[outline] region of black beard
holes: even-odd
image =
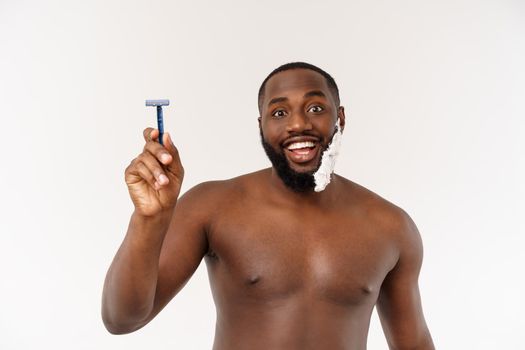
[[[319,163],[313,171],[309,172],[298,172],[291,168],[285,156],[283,151],[279,152],[274,149],[265,139],[261,127],[260,129],[261,143],[266,153],[278,175],[286,186],[295,192],[302,193],[315,190],[315,182],[313,174],[319,169],[321,162],[321,158],[319,159]],[[320,153],[324,152],[324,148]]]

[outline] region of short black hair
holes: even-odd
[[[280,66],[272,71],[265,79],[262,83],[259,89],[258,96],[258,100],[259,114],[262,110],[262,105],[264,97],[264,92],[266,84],[269,79],[276,74],[287,70],[298,69],[308,69],[316,72],[322,75],[326,80],[328,86],[335,100],[337,108],[339,107],[340,101],[339,95],[339,91],[336,83],[332,76],[325,71],[318,67],[308,63],[304,62],[291,62]]]

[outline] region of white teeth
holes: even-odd
[[[286,148],[290,150],[296,149],[299,149],[309,147],[314,147],[315,145],[315,143],[310,141],[305,141],[307,142],[296,142],[291,144]]]

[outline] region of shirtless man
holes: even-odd
[[[320,166],[322,152],[327,148],[340,125],[341,132],[345,124],[344,108],[340,106],[337,85],[327,73],[314,66],[302,63],[294,63],[279,67],[263,82],[259,95],[259,124],[263,146],[272,163],[272,167],[224,181],[212,181],[199,184],[178,198],[184,173],[177,150],[168,133],[164,137],[164,147],[158,143],[158,129],[144,129],[145,146],[143,151],[125,170],[125,179],[135,208],[126,236],[107,273],[103,291],[102,316],[107,329],[114,334],[134,332],[152,320],[183,287],[204,257],[217,312],[214,350],[365,349],[371,314],[376,305],[390,349],[435,349],[423,315],[418,287],[418,277],[422,261],[422,242],[415,224],[403,210],[354,182],[334,173],[328,186],[320,192],[314,191],[315,182],[312,175]]]

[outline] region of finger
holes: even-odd
[[[146,142],[158,140],[159,133],[158,129],[154,129],[154,128],[149,127],[145,129],[144,128],[143,135],[144,139]]]
[[[143,152],[145,153],[140,154],[138,158],[144,164],[154,177],[158,184],[162,186],[169,183],[169,179],[166,174],[162,166],[154,156],[148,152]]]
[[[166,148],[158,142],[154,141],[149,141],[145,144],[144,148],[144,152],[147,152],[154,156],[159,162],[165,165],[169,164],[172,160],[173,158],[172,156]]]
[[[177,148],[174,144],[170,134],[165,132],[163,142],[164,140],[164,147],[169,153],[172,157],[172,161],[168,164],[167,163],[167,168],[171,170],[176,169],[181,169],[182,167],[179,152]]]
[[[136,164],[136,171],[142,179],[143,179],[151,186],[155,189],[159,189],[159,185],[156,179],[152,173],[144,163],[140,161],[139,160]]]

